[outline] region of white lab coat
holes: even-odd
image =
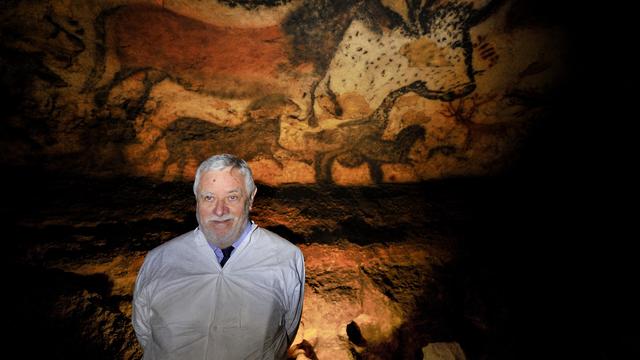
[[[277,235],[254,224],[249,235],[233,253],[225,266],[221,268],[212,249],[199,229],[180,236],[156,248],[149,252],[139,272],[134,291],[132,322],[138,339],[144,350],[144,359],[175,359],[186,360],[221,359],[225,360],[246,359],[283,359],[296,333],[301,317],[305,276],[303,256],[299,248]]]

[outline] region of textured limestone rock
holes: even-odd
[[[455,343],[432,343],[428,345],[422,349],[423,353],[423,360],[465,360],[466,358],[459,344],[454,342]]]
[[[268,187],[258,183],[259,194],[254,205],[253,220],[299,245],[305,255],[307,276],[303,324],[291,353],[314,359],[351,359],[353,354],[370,359],[413,356],[425,342],[449,337],[452,325],[446,311],[452,295],[443,283],[452,271],[457,255],[457,244],[447,228],[450,221],[464,218],[464,213],[442,195],[459,190],[427,186],[359,188],[325,187]],[[14,244],[12,265],[19,275],[13,278],[17,327],[50,333],[45,346],[51,353],[67,358],[138,359],[141,353],[130,324],[132,290],[137,272],[148,250],[195,227],[193,195],[189,183],[157,183],[138,178],[99,179],[40,174],[28,177],[12,187],[31,190],[40,179],[48,179],[38,190],[51,195],[42,200],[35,192],[17,191],[12,214],[21,214],[7,229],[9,237],[23,239]]]
[[[388,246],[374,245],[364,247],[355,245],[301,245],[306,260],[307,282],[301,329],[294,347],[304,341],[310,346],[305,353],[313,353],[320,359],[351,359],[353,351],[367,358],[389,358],[407,349],[400,349],[399,329],[403,328],[412,329],[409,319],[419,306],[426,306],[425,299],[438,294],[425,294],[425,288],[436,278],[431,266],[446,264],[450,259],[436,256],[430,252],[427,245],[416,243],[399,243]],[[54,306],[57,310],[51,314],[52,318],[64,322],[76,322],[77,330],[86,342],[99,344],[119,358],[134,359],[141,354],[129,323],[131,314],[130,301],[136,273],[143,260],[144,252],[130,253],[116,253],[110,257],[69,262],[55,262],[53,268],[61,270],[68,276],[77,276],[88,279],[102,277],[110,286],[102,293],[86,290],[58,297]]]
[[[445,177],[494,174],[509,167],[530,130],[548,109],[551,88],[563,77],[563,31],[535,18],[521,26],[510,19],[508,14],[526,14],[526,1],[499,2],[353,1],[225,1],[204,3],[184,1],[91,1],[81,2],[43,1],[5,3],[2,8],[1,59],[6,103],[12,104],[2,125],[6,140],[2,142],[3,163],[32,164],[34,157],[45,157],[49,169],[77,168],[88,174],[116,174],[168,180],[191,179],[196,165],[213,152],[237,153],[252,163],[257,179],[273,185],[286,184],[333,183],[347,186],[377,183],[412,182]]]
[[[0,208],[9,242],[12,292],[10,322],[17,348],[32,349],[37,355],[67,358],[136,359],[142,355],[129,325],[132,282],[146,251],[195,226],[190,181],[199,162],[217,151],[235,153],[249,161],[261,186],[252,219],[303,247],[309,269],[304,319],[294,353],[298,358],[418,358],[423,344],[454,340],[481,355],[490,351],[481,346],[502,319],[491,312],[491,302],[471,285],[459,290],[458,240],[469,233],[469,215],[462,204],[469,193],[465,186],[426,185],[421,181],[494,174],[509,168],[524,141],[549,109],[555,84],[562,82],[565,44],[562,31],[528,8],[529,1],[422,1],[226,0],[210,2],[145,0],[67,1],[5,1],[0,4],[0,95],[4,105],[0,127],[0,163],[15,179]],[[38,348],[22,334],[42,334]],[[487,195],[476,214],[495,199]]]

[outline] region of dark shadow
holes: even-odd
[[[104,307],[118,313],[116,304],[108,304],[112,285],[105,274],[83,276],[52,269],[46,269],[25,265],[11,264],[13,275],[9,280],[9,287],[12,291],[8,306],[7,327],[10,331],[8,343],[17,349],[23,349],[22,357],[31,358],[64,359],[114,359],[117,355],[113,350],[105,347],[103,334],[86,330],[91,329],[97,330],[102,327],[97,323],[87,322],[100,317],[95,312],[100,311],[96,306]],[[87,292],[91,296],[88,300]],[[102,315],[103,320],[108,320]],[[120,326],[126,326],[123,322]]]

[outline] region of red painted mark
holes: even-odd
[[[137,5],[124,8],[111,16],[108,23],[109,46],[115,50],[122,67],[151,67],[162,70],[192,86],[208,88],[219,86],[241,86],[250,84],[264,91],[273,92],[274,78],[282,75],[283,67],[291,67],[287,55],[289,44],[286,37],[278,26],[258,28],[232,28],[216,26],[176,14],[158,7]]]

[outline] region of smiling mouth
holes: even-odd
[[[232,219],[228,219],[224,220],[210,220],[208,221],[212,226],[217,227],[226,226],[231,220]]]

